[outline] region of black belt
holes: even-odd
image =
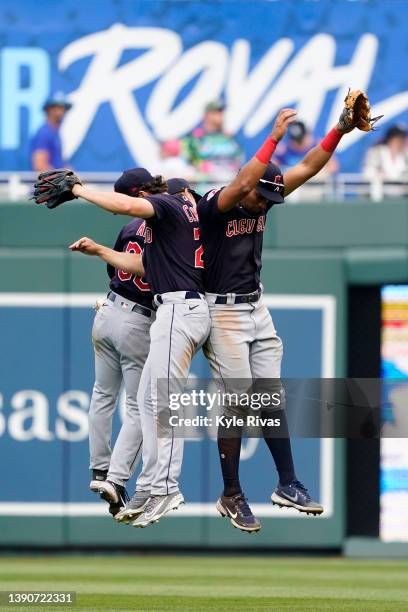
[[[232,303],[234,304],[253,303],[258,301],[262,295],[262,291],[258,291],[248,294],[240,295],[236,295]],[[224,295],[218,295],[214,303],[217,304],[228,304],[228,296]]]
[[[129,311],[131,312],[135,312],[142,315],[147,317],[150,318],[152,314],[152,311],[146,307],[142,306],[138,304],[134,304],[133,308]],[[110,291],[107,296],[107,297],[110,301],[115,302],[116,298],[119,297],[119,298],[124,296],[117,295],[111,291]],[[126,299],[128,298],[124,298],[122,299]]]
[[[185,294],[184,298],[187,299],[202,299],[202,295],[199,292],[195,291],[187,291]],[[161,295],[157,295],[156,297],[157,301],[161,304],[163,304],[163,301]]]

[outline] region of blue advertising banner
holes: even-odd
[[[0,443],[2,464],[7,463],[0,491],[0,515],[64,515],[69,509],[77,515],[97,515],[106,512],[106,506],[89,492],[88,451],[88,424],[87,415],[93,383],[93,352],[90,338],[95,294],[0,294],[0,336],[2,340],[0,371]],[[283,377],[333,377],[334,349],[335,300],[329,296],[266,296],[265,300],[272,312],[276,328],[284,341]],[[214,503],[220,492],[221,480],[217,449],[214,440],[196,440],[186,441],[181,486],[187,502],[182,511],[185,516],[215,516]],[[333,440],[298,439],[294,441],[294,451],[299,477],[307,484],[315,498],[321,499],[325,506],[325,517],[330,517],[333,509]],[[241,474],[245,489],[259,516],[272,516],[275,512],[269,499],[277,477],[269,452],[262,440],[251,438],[243,444]],[[206,369],[204,358],[200,353],[193,362],[192,375],[202,376]],[[121,397],[115,425],[115,436],[120,424],[119,415],[124,413],[124,397]],[[298,514],[288,512],[294,519]],[[279,516],[288,514],[282,511]]]
[[[253,153],[266,135],[274,117],[281,107],[294,106],[316,137],[322,136],[336,121],[348,87],[367,90],[373,105],[373,115],[385,114],[378,136],[355,131],[341,142],[338,151],[342,172],[360,171],[365,149],[377,141],[391,124],[408,119],[408,92],[406,31],[407,5],[405,0],[358,2],[317,2],[284,0],[251,2],[163,0],[89,0],[85,3],[73,0],[56,3],[50,0],[1,0],[0,13],[0,170],[29,170],[29,141],[44,120],[42,106],[53,92],[64,91],[73,106],[64,119],[61,131],[65,159],[81,171],[117,171],[136,165],[144,165],[155,171],[159,166],[159,142],[185,136],[200,123],[204,107],[209,101],[221,98],[226,102],[226,129],[243,145],[247,157]]]

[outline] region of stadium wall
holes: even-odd
[[[141,547],[171,546],[198,547],[277,547],[340,548],[345,532],[344,491],[344,449],[342,441],[294,440],[295,458],[314,494],[323,497],[328,510],[322,519],[303,518],[294,513],[273,510],[267,500],[277,476],[269,470],[270,460],[263,448],[246,447],[242,473],[263,522],[262,536],[250,540],[215,517],[213,503],[221,482],[213,440],[189,443],[183,470],[183,487],[190,502],[181,513],[146,531],[120,528],[102,514],[106,508],[87,493],[86,413],[93,380],[90,334],[93,298],[106,292],[107,279],[103,264],[96,259],[68,253],[67,245],[83,234],[110,245],[124,221],[77,202],[53,211],[24,204],[0,205],[0,271],[2,282],[0,297],[0,335],[3,347],[0,356],[0,446],[3,480],[0,496],[0,547],[106,546]],[[408,203],[401,201],[379,203],[307,204],[277,208],[270,214],[265,241],[263,278],[266,299],[285,344],[283,375],[289,377],[345,376],[346,372],[347,324],[347,286],[408,281]],[[197,360],[197,372],[203,372],[203,364]],[[262,474],[262,478],[253,479],[253,473]]]

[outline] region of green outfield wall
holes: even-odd
[[[335,376],[346,376],[347,326],[347,293],[349,285],[366,285],[408,282],[408,202],[396,200],[380,203],[358,202],[288,205],[274,208],[269,215],[264,244],[264,264],[262,278],[266,293],[274,295],[331,296],[335,297]],[[105,267],[98,259],[70,253],[66,246],[84,234],[110,246],[127,218],[106,214],[88,204],[73,202],[54,211],[24,203],[0,204],[0,256],[1,294],[48,293],[105,293],[107,283]],[[273,519],[264,519],[263,538],[249,541],[232,529],[226,535],[219,519],[208,517],[178,518],[141,533],[137,542],[142,546],[245,546],[285,548],[302,545],[313,548],[340,547],[344,536],[344,448],[341,440],[336,440],[334,447],[334,515],[327,520],[296,519],[279,519],[279,529],[275,528]],[[125,529],[118,529],[103,518],[64,516],[34,516],[28,522],[26,516],[15,516],[3,512],[0,516],[0,546],[135,546],[135,540],[129,538]]]

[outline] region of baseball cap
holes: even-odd
[[[133,169],[125,170],[122,174],[116,181],[114,185],[114,191],[128,195],[136,195],[142,186],[154,180],[154,178],[146,168],[134,168]]]
[[[43,106],[43,111],[47,110],[47,108],[54,106],[64,106],[66,110],[69,110],[72,106],[72,104],[70,103],[66,97],[63,92],[60,91],[55,93],[47,99]]]
[[[225,104],[220,100],[214,100],[206,104],[205,108],[205,112],[212,111],[223,111],[225,108]]]
[[[276,164],[270,162],[267,167],[265,173],[256,186],[257,193],[268,200],[275,203],[280,203],[284,202],[284,185],[282,172]]]
[[[173,195],[181,192],[187,189],[193,196],[197,204],[199,200],[203,197],[196,192],[196,191],[191,188],[187,180],[180,178],[175,178],[167,180],[168,189],[168,193]]]

